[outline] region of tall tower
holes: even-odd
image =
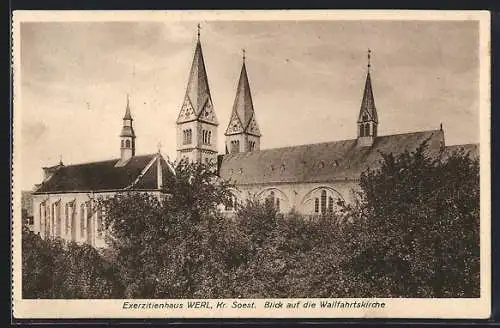
[[[247,152],[256,150],[260,150],[260,140],[261,134],[256,120],[246,67],[246,61],[245,52],[243,49],[243,61],[235,99],[229,123],[225,133],[225,143],[226,153],[230,153]]]
[[[217,133],[218,121],[214,110],[205,67],[200,39],[200,26],[198,23],[198,35],[184,100],[177,121],[177,162],[184,158],[192,162],[217,163]]]
[[[117,164],[117,166],[123,165],[127,163],[135,154],[135,142],[136,136],[133,127],[133,119],[131,115],[129,100],[129,97],[127,93],[126,109],[125,114],[123,118],[123,123],[122,130],[120,136],[120,154],[121,152],[120,160]]]
[[[370,72],[371,64],[371,51],[369,48],[368,53],[367,73],[362,101],[357,124],[358,127],[357,132],[357,144],[362,147],[368,147],[372,146],[377,135],[378,117],[373,94]]]

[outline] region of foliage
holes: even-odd
[[[233,218],[227,218],[219,211],[220,205],[229,202],[233,186],[229,182],[220,180],[209,165],[181,162],[176,168],[175,177],[163,194],[123,193],[102,202],[106,209],[106,223],[109,248],[104,257],[91,247],[44,240],[26,231],[23,235],[23,289],[25,297],[60,298],[91,298],[106,297],[153,298],[369,297],[477,297],[479,289],[479,163],[460,151],[447,157],[430,155],[424,142],[417,150],[396,155],[383,154],[380,169],[366,171],[361,177],[358,198],[350,204],[342,204],[341,211],[322,216],[307,217],[296,213],[280,214],[271,202],[251,198],[244,204],[239,205]]]
[[[103,259],[96,249],[88,245],[79,245],[75,243],[67,243],[59,239],[53,240],[43,240],[38,236],[24,227],[22,239],[22,255],[23,259],[22,282],[23,298],[31,299],[35,298],[40,299],[116,298],[122,297],[121,290],[123,289],[112,264]]]
[[[361,177],[362,198],[358,207],[350,213],[359,218],[348,228],[354,242],[346,244],[352,256],[342,265],[365,286],[362,296],[392,297],[479,297],[479,162],[462,151],[455,152],[449,156],[430,156],[426,141],[413,152],[405,152],[397,156],[390,154],[384,154],[381,169],[367,171]],[[356,288],[351,291],[356,295]]]

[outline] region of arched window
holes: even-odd
[[[231,143],[231,153],[238,153],[240,149],[239,146],[239,140],[232,140]]]
[[[85,237],[85,205],[82,203],[80,207],[80,237],[83,238]]]
[[[130,148],[130,140],[127,139],[125,143],[126,143],[126,148]]]
[[[187,136],[188,135],[187,143],[190,144],[192,143],[192,131],[193,130],[189,129],[188,130]]]
[[[229,211],[233,210],[234,206],[234,202],[233,197],[230,197],[229,201],[228,202],[225,207],[226,212],[227,211]]]
[[[208,139],[207,144],[210,145],[211,143],[211,131],[208,131]]]
[[[121,140],[121,148],[124,148],[124,140]]]
[[[280,209],[280,199],[278,198],[276,198],[276,203],[275,201],[276,207],[276,209],[279,213]]]
[[[364,137],[364,124],[360,124],[359,127],[359,133],[360,137]]]
[[[321,212],[322,214],[326,213],[326,212],[327,202],[326,204],[327,199],[326,190],[322,190],[321,193]]]
[[[373,136],[376,137],[377,135],[377,126],[375,123],[373,126]]]
[[[365,136],[370,136],[369,125],[367,122],[364,126],[365,130],[364,132]]]
[[[328,199],[328,212],[331,213],[333,212],[333,197],[330,196]]]
[[[314,211],[315,213],[319,213],[319,199],[317,198],[315,198]]]
[[[249,151],[253,151],[255,148],[255,141],[249,141]]]

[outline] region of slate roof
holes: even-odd
[[[358,119],[358,123],[365,121],[362,117],[364,113],[368,114],[369,120],[373,120],[374,122],[378,123],[378,117],[375,104],[372,87],[371,78],[370,72],[368,71],[366,79],[362,102]]]
[[[233,104],[232,115],[236,114],[240,121],[242,125],[243,131],[235,131],[229,132],[230,128],[231,121],[229,122],[226,130],[226,134],[232,134],[244,132],[247,132],[249,126],[253,116],[255,115],[249,82],[245,62],[243,62],[234,102]],[[257,132],[259,127],[256,127]],[[260,132],[258,134],[260,137]]]
[[[51,178],[41,184],[35,193],[78,192],[116,190],[123,189],[131,185],[135,181],[146,166],[154,159],[157,154],[151,154],[132,157],[126,165],[119,167],[114,166],[120,159],[63,166],[56,171]],[[147,171],[131,189],[134,190],[153,190],[157,188],[156,181],[156,164],[153,164]],[[163,184],[168,183],[171,174],[165,161],[162,158],[163,176]]]
[[[446,146],[445,149],[445,156],[447,155],[451,155],[453,152],[462,150],[467,153],[473,158],[479,158],[479,144],[462,144],[460,145],[454,145]]]
[[[219,175],[224,179],[230,179],[235,183],[241,185],[254,184],[315,182],[341,180],[354,180],[359,179],[361,173],[369,167],[374,168],[379,165],[381,157],[379,152],[390,153],[397,153],[402,152],[406,149],[411,151],[417,148],[424,140],[429,139],[429,152],[438,152],[444,144],[444,133],[440,130],[428,131],[391,135],[377,137],[372,147],[358,147],[356,139],[304,145],[283,148],[267,149],[258,151],[220,155],[219,163]]]

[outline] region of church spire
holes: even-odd
[[[369,48],[367,58],[368,58],[367,69],[367,74],[365,82],[364,92],[359,115],[358,119],[358,123],[363,122],[363,114],[367,114],[370,120],[374,121],[374,122],[378,123],[378,117],[375,104],[372,87],[370,68],[371,68],[371,51]]]
[[[177,160],[185,158],[192,162],[216,162],[217,150],[217,133],[218,121],[213,106],[203,54],[200,38],[200,23],[197,26],[197,39],[190,71],[187,83],[186,92],[184,98],[177,120]]]
[[[126,101],[126,109],[125,114],[123,118],[125,120],[132,120],[132,118],[130,110],[129,98],[129,94],[127,92]]]
[[[135,141],[136,137],[135,132],[133,126],[133,120],[130,108],[129,96],[127,93],[125,114],[123,118],[123,122],[122,129],[120,135],[120,161],[116,164],[117,166],[124,165],[128,162],[129,159],[135,156]]]
[[[364,146],[371,146],[373,143],[377,135],[378,117],[373,94],[371,76],[371,50],[368,48],[367,59],[367,72],[361,105],[357,122],[358,126],[358,143]]]
[[[208,81],[200,38],[200,26],[198,23],[197,28],[197,41],[190,71],[185,95],[183,104],[177,120],[178,124],[183,122],[195,120],[201,116],[205,109],[209,109],[210,115],[204,115],[200,118],[212,124],[218,125],[218,123],[212,108],[212,101]]]
[[[226,137],[226,146],[231,152],[248,151],[256,150],[260,148],[260,131],[256,121],[251,92],[246,66],[246,52],[243,48],[242,53],[242,66],[231,115],[229,123],[225,133]],[[244,140],[239,140],[239,135]],[[241,143],[243,147],[239,147]]]

